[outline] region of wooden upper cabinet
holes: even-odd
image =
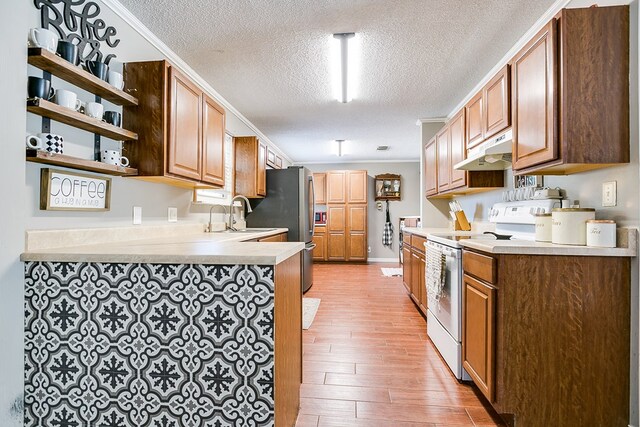
[[[449,126],[447,125],[436,135],[438,174],[437,173],[438,192],[446,191],[450,189],[449,176],[450,167],[449,156],[449,139],[450,135],[449,130]]]
[[[514,144],[513,174],[569,174],[630,162],[629,120],[629,7],[624,6],[564,9],[515,56],[511,62],[512,84],[512,121]]]
[[[471,148],[481,143],[484,139],[483,125],[484,105],[483,93],[481,91],[469,101],[465,107],[466,115],[466,142],[467,148]]]
[[[367,171],[363,170],[356,170],[352,171],[348,171],[347,182],[347,193],[348,197],[347,202],[350,203],[367,203]]]
[[[555,51],[556,35],[556,20],[554,19],[539,32],[513,59],[511,64],[512,76],[513,136],[514,140],[513,157],[513,170],[522,169],[550,161],[558,158],[558,143],[556,123],[557,107],[557,67]]]
[[[168,173],[182,177],[197,180],[201,179],[201,136],[202,126],[201,122],[202,96],[201,90],[173,67],[170,68],[170,81],[169,104],[171,113],[169,125],[168,162]]]
[[[272,151],[270,147],[267,147],[267,155],[266,162],[267,166],[269,166],[273,168],[276,168],[276,155],[275,151]]]
[[[435,137],[427,143],[424,148],[425,152],[424,170],[425,176],[425,196],[430,196],[438,193],[438,188],[437,184],[438,170],[436,138]]]
[[[249,198],[260,198],[266,196],[266,145],[254,136],[245,136],[243,137],[234,137],[235,159],[235,188],[234,193],[243,195]]]
[[[507,128],[510,124],[510,70],[507,64],[496,76],[491,79],[483,89],[483,97],[485,106],[484,111],[483,124],[484,140]]]
[[[190,188],[199,187],[211,187],[216,188],[224,186],[224,150],[225,110],[212,99],[199,87],[165,60],[124,63],[124,79],[127,88],[135,89],[140,104],[136,106],[125,106],[123,110],[123,126],[139,134],[139,139],[135,142],[124,142],[124,149],[133,166],[137,168],[139,175],[135,178]]]
[[[313,173],[313,174],[315,201],[316,204],[327,204],[326,189],[326,173]]]
[[[330,204],[331,203],[346,203],[347,199],[346,186],[346,179],[347,171],[330,171],[326,173],[326,179],[327,193],[326,202]]]
[[[449,189],[455,189],[466,185],[467,179],[467,171],[454,169],[454,165],[460,162],[466,158],[465,135],[465,109],[463,109],[451,119],[448,125],[449,129],[449,156],[448,160],[449,164]]]
[[[225,125],[225,112],[223,108],[207,95],[203,95],[203,117],[204,121],[203,126],[203,160],[202,181],[220,186],[224,186],[225,182],[224,153]]]

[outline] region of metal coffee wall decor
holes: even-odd
[[[120,39],[116,39],[116,29],[112,26],[107,26],[104,20],[98,18],[101,11],[99,5],[95,2],[83,0],[34,0],[34,4],[41,12],[41,27],[56,31],[62,40],[69,41],[78,46],[81,61],[94,60],[108,64],[115,55],[111,54],[105,56],[100,50],[101,42],[105,42],[110,47],[115,47],[120,43]]]

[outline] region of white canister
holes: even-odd
[[[616,225],[615,221],[609,220],[588,220],[586,224],[586,234],[587,232],[586,242],[587,246],[612,248],[616,247]]]
[[[582,246],[586,245],[586,221],[595,219],[595,209],[591,208],[554,208],[552,211],[552,243],[556,244],[571,245],[577,245]]]
[[[552,242],[552,213],[544,213],[542,214],[535,214],[535,241],[544,242]]]

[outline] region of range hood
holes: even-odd
[[[477,171],[498,170],[503,170],[511,167],[512,155],[512,129],[510,128],[505,131],[485,141],[479,145],[469,150],[466,159],[454,165],[454,169],[459,170]]]

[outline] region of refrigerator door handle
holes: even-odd
[[[308,204],[313,206],[312,210],[309,213],[310,219],[309,223],[311,236],[314,237],[315,212],[316,208],[315,201],[315,188],[314,184],[313,175],[310,175],[309,178],[310,189],[309,196],[311,198]]]
[[[316,248],[317,245],[315,243],[311,243],[313,244],[307,245],[305,247],[305,251],[311,251]]]

